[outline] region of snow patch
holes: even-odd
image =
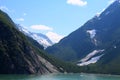
[[[112,4],[117,1],[119,4],[120,2],[120,0],[109,0],[108,4]]]
[[[39,36],[35,34],[33,34],[31,35],[33,39],[34,39],[40,44],[44,46],[44,50],[45,49],[49,46],[51,46],[51,45],[46,39]]]
[[[105,8],[103,8],[102,11],[96,13],[96,17],[99,19],[97,20],[101,19],[100,16],[105,10]]]
[[[95,57],[92,58],[88,61],[81,63],[76,64],[79,66],[86,66],[87,65],[96,63],[103,55],[102,53],[102,55]]]
[[[97,41],[98,40],[94,39],[94,43],[97,47],[98,43],[97,45]]]
[[[96,30],[94,29],[92,30],[87,30],[87,34],[88,32],[90,34],[90,38],[93,39],[94,38],[96,34]]]
[[[115,45],[114,48],[117,48]]]
[[[25,29],[23,27],[22,31],[28,34],[29,32]]]
[[[99,17],[101,13],[96,13],[96,15],[94,16]]]
[[[27,28],[21,27],[19,24],[18,27],[19,31],[20,31],[26,34],[26,35],[31,33],[26,29]]]
[[[109,0],[108,3],[109,5],[114,3],[116,0]]]
[[[89,37],[93,40],[92,41],[95,45],[96,47],[97,45],[97,40],[95,38],[96,34],[96,30],[94,28],[93,30],[89,30],[85,31],[91,36]]]
[[[104,51],[104,49],[102,50],[95,50],[87,55],[87,56],[79,61],[84,62],[88,60],[95,55]]]

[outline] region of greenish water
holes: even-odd
[[[117,76],[113,75],[106,75],[92,74],[51,74],[47,75],[41,75],[43,76],[37,75],[0,75],[0,80],[120,80],[120,76],[115,75]]]

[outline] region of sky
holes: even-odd
[[[79,28],[86,22],[97,14],[104,10],[106,8],[115,0],[0,0],[0,9],[7,13],[12,19],[16,24],[20,24],[21,25],[27,29],[32,32],[41,33],[45,34],[46,35],[54,41],[58,42],[60,39],[68,35],[72,32]]]

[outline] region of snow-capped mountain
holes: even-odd
[[[34,33],[29,31],[20,25],[17,24],[17,27],[19,30],[20,31],[26,35],[32,38],[38,42],[38,43],[44,47],[44,49],[48,47],[48,46],[52,46],[54,44],[46,35],[39,33]]]

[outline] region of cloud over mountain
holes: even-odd
[[[64,36],[58,34],[54,32],[48,32],[47,34],[46,32],[46,36],[47,36],[53,41],[51,42],[58,43]]]

